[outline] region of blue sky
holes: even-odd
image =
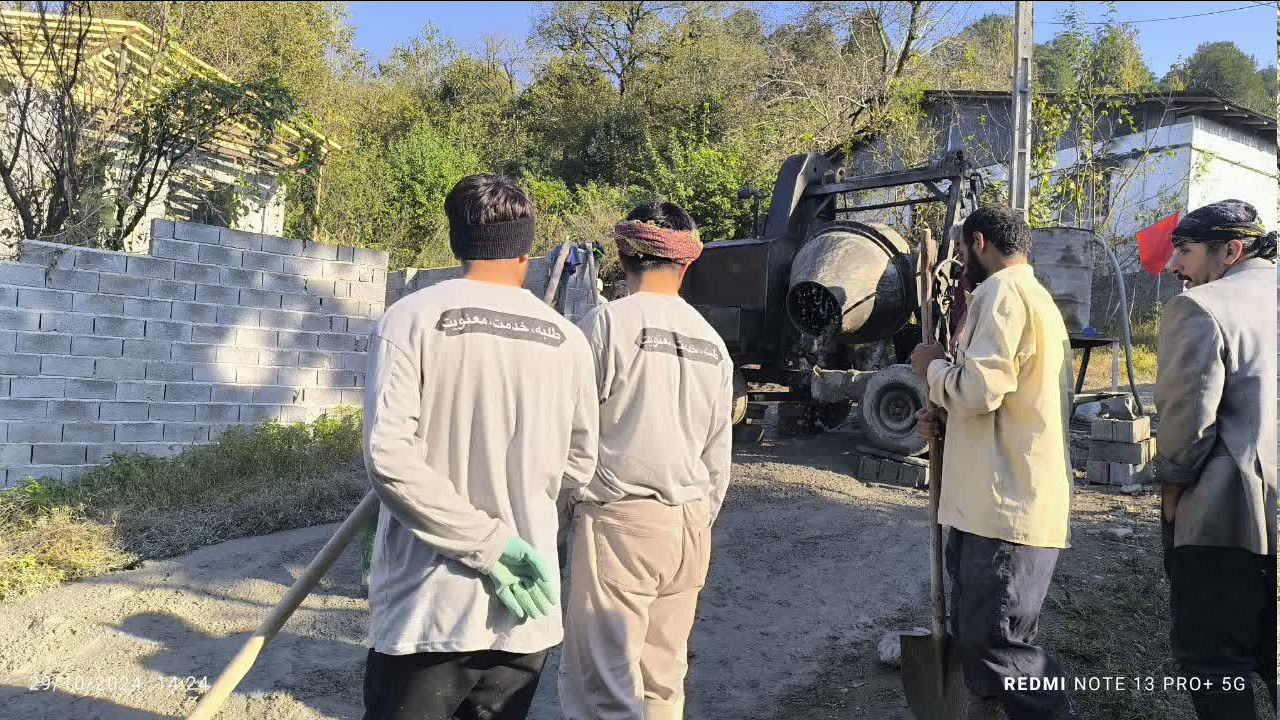
[[[1276,14],[1274,4],[1240,0],[1233,2],[1168,3],[1162,2],[1116,2],[1118,18],[1131,21],[1245,8],[1241,10],[1186,19],[1138,23],[1139,39],[1148,63],[1157,76],[1163,75],[1173,62],[1192,53],[1199,43],[1230,39],[1265,66],[1275,62]],[[418,33],[427,22],[434,23],[466,48],[477,46],[481,37],[491,32],[521,39],[528,33],[536,2],[386,2],[371,0],[351,1],[349,21],[355,28],[355,42],[375,59],[384,58],[391,47]],[[1062,26],[1053,24],[1070,2],[1036,2],[1036,42],[1047,41]],[[956,2],[955,7],[959,24],[993,12],[1012,13],[1014,2]],[[1078,3],[1090,20],[1101,20],[1105,11],[1103,2]],[[767,3],[777,7],[788,3]]]

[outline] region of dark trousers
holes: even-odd
[[[981,698],[998,700],[1010,720],[1026,720],[1071,717],[1071,704],[1065,690],[1031,690],[1005,689],[1005,678],[1037,678],[1066,682],[1062,669],[1047,652],[1033,644],[1037,634],[1039,616],[1059,555],[1059,549],[1028,546],[979,536],[951,529],[946,548],[946,569],[952,582],[951,609],[952,632],[959,646],[966,682],[971,692]]]
[[[381,654],[371,649],[368,655],[364,682],[365,720],[523,720],[530,709],[547,655],[546,651],[525,655],[496,651],[484,651],[453,653],[422,653],[399,656]]]
[[[1199,678],[1203,684],[1190,693],[1200,720],[1248,720],[1256,718],[1252,676],[1255,672],[1267,683],[1273,710],[1276,702],[1276,581],[1276,557],[1258,555],[1239,548],[1192,546],[1172,547],[1173,525],[1165,522],[1164,532],[1165,566],[1171,585],[1170,599],[1172,615],[1171,643],[1173,655],[1188,678]]]

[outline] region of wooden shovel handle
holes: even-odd
[[[933,438],[929,442],[930,543],[931,629],[934,637],[944,637],[945,603],[942,569],[942,530],[938,522],[940,498],[943,443],[941,439]],[[930,230],[926,228],[919,246],[918,262],[919,278],[919,294],[922,342],[930,343],[935,341],[935,326],[933,310],[933,269],[936,258],[936,247]],[[928,409],[934,406],[926,401]]]
[[[378,510],[379,502],[373,491],[369,491],[311,562],[253,634],[248,638],[189,715],[187,720],[211,720],[231,693],[251,668],[260,651],[278,632],[305,598],[314,588],[358,532]]]

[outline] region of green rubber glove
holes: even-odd
[[[489,576],[495,587],[495,595],[511,612],[521,619],[529,617],[541,618],[559,601],[552,573],[537,551],[525,541],[518,537],[513,537],[508,541],[502,554],[491,570]]]

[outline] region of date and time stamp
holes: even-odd
[[[69,692],[77,694],[108,694],[121,692],[172,691],[191,693],[198,691],[203,692],[209,688],[210,682],[207,676],[144,675],[104,675],[56,673],[52,674],[33,674],[29,676],[29,691],[34,692],[52,691]]]

